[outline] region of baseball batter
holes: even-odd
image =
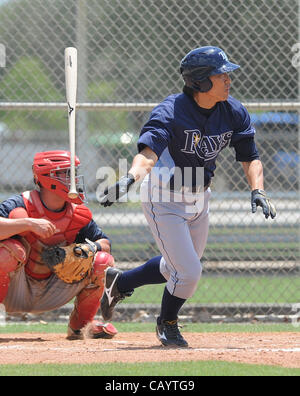
[[[107,269],[106,274],[106,287],[101,304],[102,314],[106,321],[111,318],[115,304],[128,295],[137,287],[147,284],[166,282],[160,314],[157,320],[156,334],[161,343],[166,346],[188,347],[188,344],[178,329],[178,314],[185,301],[192,296],[196,289],[202,273],[201,259],[207,242],[209,222],[209,201],[211,194],[210,184],[215,172],[218,155],[227,145],[234,148],[237,161],[241,162],[251,189],[251,204],[253,214],[260,205],[266,218],[276,216],[276,211],[264,192],[263,168],[254,139],[255,130],[250,121],[249,113],[241,103],[230,95],[231,79],[229,73],[241,67],[229,61],[227,55],[220,48],[208,46],[195,49],[188,53],[181,62],[180,71],[185,84],[182,93],[169,96],[158,105],[152,112],[149,120],[142,129],[138,143],[138,153],[127,176],[120,179],[117,184],[107,189],[101,199],[102,206],[109,206],[116,200],[127,193],[132,184],[143,179],[141,187],[142,204],[143,210],[161,254],[140,267],[123,273],[117,269]]]
[[[33,164],[33,174],[37,189],[9,198],[0,205],[0,303],[4,304],[6,311],[10,313],[18,313],[22,312],[39,313],[56,309],[66,304],[75,297],[75,307],[70,317],[67,338],[72,339],[83,339],[83,327],[89,324],[91,338],[113,337],[117,332],[113,325],[97,322],[94,318],[100,306],[100,302],[104,289],[104,269],[115,264],[110,252],[110,241],[94,221],[90,211],[83,203],[85,197],[83,184],[80,176],[77,176],[77,191],[81,192],[75,201],[68,198],[70,179],[70,153],[65,151],[36,153]],[[61,277],[56,267],[47,266],[42,257],[44,253],[53,246],[61,246],[60,250],[64,253],[62,247],[69,246],[70,257],[63,257],[62,267],[69,272],[66,277]],[[76,260],[85,265],[82,270],[76,265]],[[76,157],[76,168],[81,164]]]

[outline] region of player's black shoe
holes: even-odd
[[[157,321],[156,332],[158,340],[162,343],[162,345],[169,347],[178,347],[185,348],[189,347],[187,342],[182,336],[179,330],[178,326],[178,322],[177,320],[169,321],[162,320],[162,322],[159,317]]]
[[[104,320],[107,321],[111,319],[113,315],[114,308],[118,302],[122,300],[126,297],[130,297],[133,293],[133,291],[129,291],[124,293],[120,292],[117,286],[117,281],[122,272],[121,270],[114,268],[108,268],[106,271],[105,283],[105,287],[103,296],[101,302],[101,313]]]

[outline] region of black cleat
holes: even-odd
[[[161,323],[159,319],[158,318],[156,330],[156,334],[158,339],[162,344],[163,346],[179,348],[185,348],[189,347],[187,342],[182,336],[179,330],[178,325],[178,321],[176,320],[170,321],[162,320]]]
[[[113,315],[114,308],[118,302],[126,298],[126,297],[130,297],[133,293],[133,291],[125,292],[120,292],[117,286],[117,280],[122,273],[122,271],[111,267],[106,270],[105,285],[104,293],[101,302],[101,313],[104,320],[106,321],[111,319]]]

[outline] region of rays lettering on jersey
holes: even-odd
[[[228,131],[218,135],[206,136],[208,135],[202,135],[199,130],[185,130],[186,137],[185,148],[181,150],[183,153],[192,154],[196,153],[198,157],[206,161],[216,158],[220,151],[227,146],[230,141],[233,131]]]

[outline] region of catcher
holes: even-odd
[[[68,199],[70,164],[70,153],[66,151],[36,153],[33,164],[33,172],[36,189],[12,197],[0,204],[0,300],[8,313],[40,313],[57,309],[76,297],[74,307],[69,320],[67,338],[71,340],[84,338],[84,327],[89,329],[89,337],[94,338],[111,338],[118,332],[112,324],[97,322],[94,318],[100,306],[100,302],[104,289],[104,271],[109,267],[114,265],[114,260],[110,253],[111,246],[109,240],[92,218],[92,213],[83,203],[85,199],[84,185],[82,176],[76,176],[77,190],[80,196],[75,200]],[[76,157],[76,171],[81,162]]]

